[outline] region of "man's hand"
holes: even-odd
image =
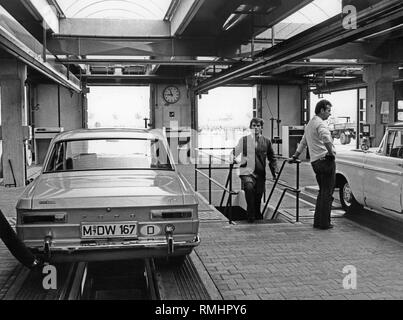
[[[297,159],[298,161],[298,156],[294,155],[290,158],[289,158],[287,162],[290,163],[295,163],[296,161]]]
[[[335,160],[335,153],[331,152],[333,153],[327,153],[325,157],[331,160]]]

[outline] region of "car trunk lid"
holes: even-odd
[[[125,171],[119,170],[119,172],[109,171],[80,173],[76,172],[49,174],[42,175],[35,188],[32,200],[32,209],[83,208],[148,206],[175,205],[184,205],[184,200],[183,189],[175,171],[155,171],[151,170],[145,171],[136,171],[135,176],[132,171]]]

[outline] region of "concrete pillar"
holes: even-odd
[[[156,117],[157,97],[157,91],[158,89],[156,84],[150,84],[150,100],[149,104],[150,114],[150,120],[151,128],[155,129],[156,128],[160,125],[160,122],[156,123]]]
[[[3,170],[4,184],[14,184],[14,178],[17,187],[25,186],[26,177],[25,174],[25,161],[24,154],[23,131],[22,125],[23,123],[23,116],[22,111],[24,107],[24,87],[27,76],[27,66],[16,59],[0,59],[1,110],[3,146]],[[12,165],[12,169],[10,167],[10,161]],[[15,175],[13,177],[12,170]]]
[[[82,108],[82,128],[88,128],[88,100],[87,95],[90,91],[90,90],[86,84],[87,83],[83,83],[82,86],[81,100]]]
[[[367,117],[366,121],[371,125],[372,146],[376,146],[380,144],[385,128],[389,123],[393,123],[395,121],[394,116],[395,112],[395,96],[393,84],[393,81],[399,77],[399,73],[398,64],[394,63],[385,63],[383,64],[379,64],[367,66],[364,69],[363,80],[368,84],[367,97]],[[382,120],[381,110],[382,102],[386,102],[389,103],[389,115],[387,123],[383,123]]]
[[[256,84],[256,116],[260,118],[264,117],[263,116],[263,114],[262,107],[263,109],[262,94],[262,85],[258,84],[257,86]]]

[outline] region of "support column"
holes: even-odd
[[[399,77],[399,73],[398,64],[394,63],[386,63],[368,66],[364,68],[363,80],[368,84],[367,97],[367,121],[371,126],[371,136],[374,137],[372,143],[373,146],[378,146],[384,134],[385,126],[394,122],[395,98],[393,85],[393,81]],[[381,108],[383,102],[389,104],[389,116],[387,122],[382,121]]]
[[[262,107],[263,109],[262,96],[262,85],[258,84],[257,86],[256,84],[256,116],[260,118],[264,117],[263,116]]]
[[[24,154],[23,131],[22,125],[23,117],[22,111],[24,106],[24,86],[27,75],[27,66],[16,59],[0,59],[1,110],[3,147],[3,170],[4,184],[14,184],[14,178],[17,187],[25,186],[26,177],[25,174],[25,161]],[[10,161],[13,169],[10,168]],[[13,177],[12,170],[15,176]]]
[[[88,100],[87,95],[90,91],[86,83],[82,83],[82,91],[81,95],[82,101],[82,128],[88,128]]]
[[[156,123],[157,122],[156,117],[156,108],[158,103],[157,98],[157,93],[156,93],[158,89],[156,84],[150,84],[150,98],[149,102],[150,116],[150,121],[151,127],[149,127],[153,129],[158,128],[158,127]]]

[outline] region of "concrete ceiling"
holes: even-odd
[[[238,83],[270,83],[278,81],[292,81],[317,83],[329,77],[328,83],[344,81],[352,82],[351,78],[360,81],[364,64],[384,61],[388,59],[402,59],[392,49],[391,41],[402,46],[402,28],[403,4],[396,0],[343,0],[343,4],[354,4],[372,26],[363,32],[346,31],[336,25],[343,17],[337,17],[296,35],[291,39],[262,39],[255,38],[313,0],[173,0],[164,20],[150,20],[84,19],[66,18],[60,8],[55,8],[56,0],[42,0],[42,7],[35,6],[33,0],[0,0],[0,5],[5,9],[40,43],[56,58],[55,62],[63,65],[78,78],[94,84],[141,84],[153,82],[188,82],[201,92],[217,86]],[[355,64],[350,61],[319,64],[309,62],[309,58],[346,59],[359,59]],[[375,24],[374,19],[387,14],[391,22]],[[55,17],[59,20],[57,25],[52,23]],[[327,46],[318,45],[326,39]],[[0,41],[0,47],[6,45]],[[301,50],[297,55],[294,50]]]

